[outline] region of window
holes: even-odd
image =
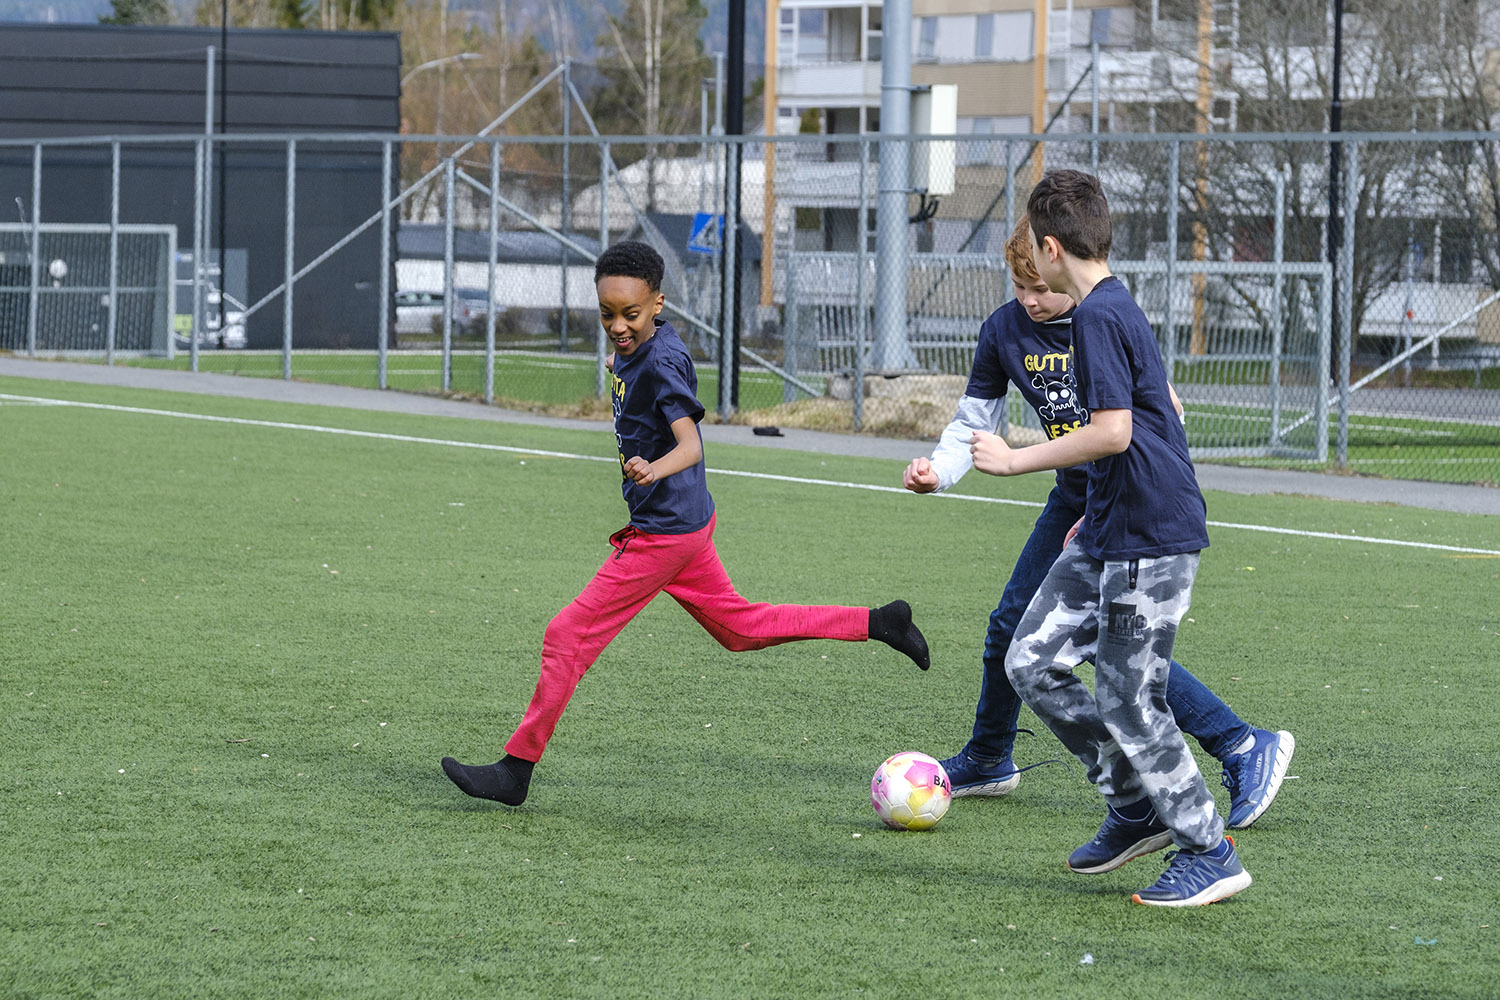
[[[960,136],[982,136],[1012,134],[1028,134],[1031,130],[1031,119],[1027,116],[980,116],[976,117],[959,117],[956,130]],[[955,154],[957,166],[1003,166],[1005,158],[1005,144],[995,141],[966,141],[960,138],[956,144]],[[1025,147],[1018,145],[1012,149],[1013,165],[1017,165]]]
[[[938,17],[921,17],[919,23],[916,58],[930,61],[936,57],[936,47],[938,32]]]
[[[1000,61],[1022,62],[1031,60],[1033,56],[1034,28],[1033,13],[1028,11],[998,13],[991,15],[994,19],[994,41],[990,58]]]
[[[1474,244],[1473,233],[1468,220],[1448,220],[1443,227],[1440,241],[1441,257],[1439,280],[1444,283],[1473,283]]]
[[[947,15],[916,18],[914,57],[919,60],[952,63],[979,61],[1029,61],[1033,56],[1033,15],[1030,11],[985,13],[977,15]]]
[[[1091,10],[1087,21],[1088,35],[1082,39],[1074,38],[1075,44],[1086,45],[1095,41],[1103,48],[1127,46],[1132,43],[1136,32],[1136,11],[1130,8],[1106,7]]]
[[[799,60],[820,61],[826,59],[829,51],[828,24],[827,9],[815,8],[797,10],[797,34],[796,53]]]
[[[976,60],[989,59],[993,57],[995,14],[978,14],[976,21],[974,56]]]

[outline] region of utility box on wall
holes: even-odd
[[[39,206],[42,223],[109,224],[111,215],[111,150],[108,137],[121,137],[119,222],[175,225],[179,251],[194,247],[196,137],[211,125],[214,134],[275,134],[276,140],[219,144],[207,168],[209,225],[202,242],[208,259],[244,258],[246,306],[261,300],[283,284],[287,210],[286,144],[281,135],[308,134],[296,149],[294,264],[299,269],[365,223],[394,192],[382,191],[382,143],[325,141],[342,133],[399,134],[401,55],[397,33],[229,29],[226,40],[217,28],[26,24],[0,24],[0,140],[0,192],[17,222],[30,221],[35,145],[24,140],[100,137],[99,143],[42,144]],[[297,347],[375,347],[379,341],[380,227],[372,225],[296,282],[293,301]],[[244,329],[249,348],[281,347],[283,312],[278,298],[251,315]],[[171,136],[174,140],[148,144],[130,141],[131,136]],[[209,74],[208,48],[214,47],[214,73]]]
[[[910,159],[910,187],[930,195],[948,195],[954,193],[956,174],[956,141],[929,140],[913,143]],[[954,84],[934,84],[915,89],[911,95],[910,126],[912,134],[955,135],[957,130],[958,88]]]

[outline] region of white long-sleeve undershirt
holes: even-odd
[[[970,440],[975,431],[996,432],[1006,399],[985,399],[964,395],[960,398],[954,419],[945,429],[931,455],[930,462],[939,479],[937,492],[945,491],[954,485],[973,467]]]

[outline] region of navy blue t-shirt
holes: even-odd
[[[611,378],[611,393],[616,437],[622,472],[622,493],[631,513],[629,523],[639,531],[654,534],[688,534],[707,526],[715,509],[707,487],[704,461],[644,487],[623,476],[624,463],[636,455],[654,462],[677,446],[670,424],[684,416],[700,422],[705,409],[696,397],[697,383],[696,370],[687,349],[670,323],[658,319],[655,333],[629,355],[616,355]]]
[[[1091,557],[1107,562],[1194,552],[1207,547],[1206,508],[1188,451],[1185,431],[1171,403],[1166,373],[1150,323],[1121,282],[1111,275],[1096,285],[1073,312],[1073,333],[1079,392],[1088,411],[1129,409],[1132,417],[1132,439],[1126,451],[1089,463],[1085,517],[1076,540]]]
[[[1015,385],[1027,403],[1037,412],[1049,440],[1080,428],[1089,418],[1077,395],[1071,344],[1071,313],[1040,324],[1033,320],[1017,298],[1011,300],[991,314],[982,325],[965,395],[977,399],[996,400],[1005,398],[1008,383]],[[1086,469],[1080,466],[1058,470],[1056,477],[1059,499],[1082,511],[1084,506],[1087,481]]]

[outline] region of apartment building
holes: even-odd
[[[1116,46],[1133,40],[1136,0],[912,0],[912,83],[916,86],[951,84],[957,91],[957,141],[951,146],[963,195],[941,200],[931,221],[915,233],[919,249],[935,250],[973,244],[972,222],[982,212],[981,193],[1005,184],[999,144],[967,141],[963,138],[1047,131],[1069,74],[1086,70],[1091,38]],[[884,5],[870,0],[770,0],[767,23],[777,26],[768,60],[774,64],[775,131],[779,134],[872,134],[880,131]],[[777,242],[802,249],[851,250],[858,241],[857,174],[847,166],[816,167],[855,159],[855,146],[831,144],[784,153],[773,174]],[[986,228],[981,245],[994,250],[1003,239],[1003,221],[980,221]]]

